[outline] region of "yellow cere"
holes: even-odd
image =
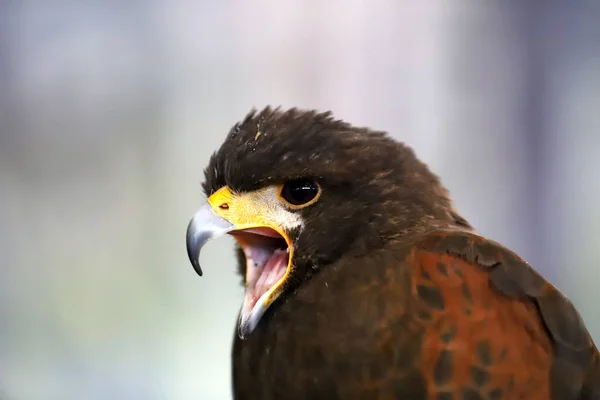
[[[229,187],[225,186],[214,193],[208,200],[216,214],[230,221],[238,230],[259,227],[267,227],[273,229],[286,239],[286,231],[299,227],[303,223],[299,215],[289,210],[279,196],[279,188],[276,186],[271,186],[254,191],[240,194],[232,192]]]
[[[278,186],[271,186],[251,192],[238,194],[231,191],[229,187],[224,186],[208,198],[208,200],[216,214],[227,220],[234,225],[236,230],[266,227],[274,230],[286,240],[289,250],[290,256],[286,272],[282,279],[273,286],[267,303],[271,302],[278,296],[282,284],[288,277],[290,270],[293,251],[293,245],[286,232],[302,225],[302,221],[298,215],[287,209],[280,199]]]

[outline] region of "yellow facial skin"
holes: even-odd
[[[285,201],[279,195],[281,185],[276,185],[255,191],[241,194],[234,193],[226,186],[217,191],[207,200],[216,214],[233,224],[235,231],[239,231],[257,228],[271,228],[286,241],[289,251],[288,265],[284,276],[265,294],[269,295],[264,299],[265,309],[279,296],[283,282],[287,279],[292,267],[293,245],[286,231],[301,226],[302,222],[299,216],[287,209]],[[243,246],[241,239],[239,243]]]
[[[302,205],[293,205],[282,196],[284,185],[272,185],[255,191],[243,193],[237,193],[225,186],[216,191],[198,211],[188,226],[187,237],[188,256],[198,274],[203,275],[198,259],[201,249],[209,239],[227,233],[232,234],[245,252],[248,265],[246,271],[246,291],[238,325],[238,335],[243,338],[253,331],[265,311],[282,293],[284,285],[294,267],[292,263],[294,251],[293,243],[288,233],[303,227],[303,220],[297,211],[317,201],[321,193],[320,186],[316,196]],[[281,238],[287,243],[287,266],[282,276],[261,294],[261,290],[256,291],[257,279],[261,277],[262,269],[254,266],[253,254],[260,258],[261,247],[252,246],[248,240],[248,233]],[[264,252],[261,259],[264,261]]]

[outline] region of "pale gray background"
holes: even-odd
[[[514,248],[569,295],[580,308],[595,337],[600,338],[599,276],[600,200],[600,1],[559,2],[454,0],[407,1],[210,1],[158,0],[142,2],[0,1],[0,308],[0,399],[230,399],[229,349],[242,292],[234,272],[230,238],[213,242],[203,254],[205,278],[197,278],[186,258],[184,238],[187,221],[203,200],[199,186],[207,159],[231,126],[253,106],[276,105],[331,109],[340,118],[392,132],[393,136],[412,145],[451,190],[461,210],[482,233]]]

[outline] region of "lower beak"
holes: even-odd
[[[188,256],[196,272],[202,277],[202,271],[199,260],[201,249],[210,239],[227,234],[232,234],[246,255],[245,294],[238,327],[240,337],[245,337],[252,332],[267,309],[283,291],[285,282],[292,266],[293,246],[281,222],[290,224],[295,216],[284,209],[271,188],[241,195],[232,193],[228,187],[223,187],[211,195],[204,205],[199,209],[190,222],[187,229],[186,240]]]
[[[191,220],[187,228],[186,241],[188,256],[195,270],[201,277],[203,274],[199,261],[200,252],[203,246],[212,238],[223,235],[234,230],[234,225],[230,222],[216,214],[213,209],[210,203],[207,202],[200,208]]]

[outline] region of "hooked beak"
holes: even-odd
[[[298,215],[286,209],[280,202],[278,188],[271,187],[243,194],[233,193],[226,185],[210,196],[206,203],[198,210],[188,225],[186,238],[188,256],[196,272],[202,277],[202,271],[199,261],[199,256],[202,248],[210,239],[226,234],[232,234],[242,249],[246,258],[245,294],[238,324],[238,335],[243,339],[253,331],[268,308],[284,290],[284,285],[292,268],[293,245],[286,231],[301,226],[301,221]]]
[[[188,225],[186,239],[187,253],[194,269],[200,277],[203,273],[199,261],[200,252],[202,248],[211,238],[221,236],[233,230],[235,225],[215,213],[210,203],[206,202],[196,213]]]

